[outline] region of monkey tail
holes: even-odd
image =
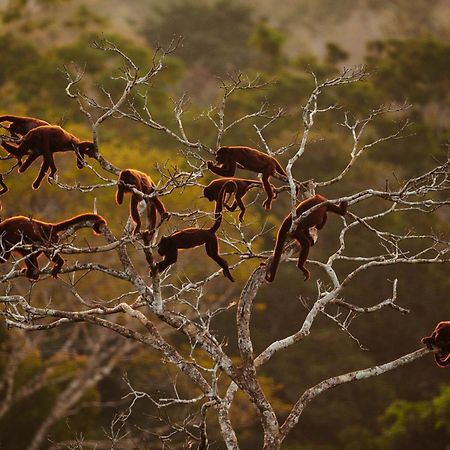
[[[58,233],[59,232],[64,231],[68,229],[72,226],[84,222],[89,222],[84,226],[92,226],[96,233],[100,233],[100,225],[106,224],[106,220],[101,216],[97,214],[91,213],[84,213],[86,214],[81,214],[73,217],[64,221],[53,224],[53,230]]]
[[[332,204],[328,204],[327,206],[327,210],[334,213],[341,215],[345,215],[347,211],[348,203],[347,201],[343,201],[338,204],[339,205]]]
[[[438,366],[443,368],[449,366],[450,364],[450,353],[445,356],[440,356],[442,355],[435,354],[435,360]]]
[[[278,232],[276,244],[273,252],[272,261],[270,266],[269,271],[266,275],[266,279],[269,283],[274,281],[277,270],[281,257],[286,237],[292,222],[291,216],[290,216],[284,220]]]
[[[18,118],[17,116],[11,115],[2,115],[4,116],[0,116],[0,122],[8,121],[9,122],[13,122],[14,124]]]
[[[278,172],[278,173],[287,177],[287,174],[280,164],[279,164],[277,160],[275,158],[275,162],[276,172]]]
[[[235,182],[230,180],[224,183],[219,192],[216,203],[215,212],[215,222],[213,226],[209,229],[213,234],[218,230],[221,224],[223,211],[224,199],[228,188],[230,187],[232,188],[228,192],[232,193],[236,193],[237,189],[237,186]]]

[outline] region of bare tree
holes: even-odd
[[[6,290],[0,300],[4,306],[2,314],[10,328],[41,332],[81,322],[108,330],[121,338],[106,347],[107,335],[103,335],[93,348],[90,362],[64,389],[30,444],[30,449],[41,448],[52,427],[79,399],[83,389],[94,384],[111,371],[123,354],[138,346],[157,353],[161,360],[174,366],[192,384],[191,397],[180,394],[174,385],[173,397],[158,398],[137,390],[128,381],[130,406],[111,425],[111,432],[105,440],[82,444],[98,448],[132,448],[137,442],[121,431],[139,398],[149,398],[159,410],[175,405],[188,406],[193,413],[180,424],[166,423],[156,434],[160,443],[182,433],[179,448],[209,448],[208,425],[213,418],[208,412],[214,408],[223,441],[228,449],[239,449],[239,442],[230,417],[230,409],[239,390],[251,401],[258,415],[262,429],[264,449],[278,449],[299,421],[305,408],[314,398],[335,386],[377,376],[418,359],[431,351],[423,347],[380,365],[338,375],[324,380],[301,393],[282,423],[261,386],[258,369],[271,361],[272,356],[307,339],[317,318],[323,314],[359,344],[349,327],[355,315],[375,313],[390,308],[401,314],[409,312],[398,303],[397,291],[398,279],[392,281],[392,296],[370,307],[359,306],[358,302],[345,299],[345,289],[359,274],[373,268],[406,264],[441,264],[449,262],[450,243],[438,233],[396,233],[382,226],[380,219],[410,211],[434,214],[441,207],[450,203],[449,157],[426,172],[405,180],[398,179],[396,187],[381,189],[369,188],[330,200],[331,204],[348,201],[349,211],[341,220],[338,242],[328,246],[328,256],[324,261],[307,260],[320,269],[315,298],[309,300],[308,312],[295,333],[274,341],[256,355],[250,329],[254,299],[263,287],[272,249],[261,249],[261,238],[271,230],[264,224],[257,232],[229,218],[219,238],[236,268],[254,261],[260,263],[241,287],[238,282],[216,302],[207,301],[209,287],[220,280],[220,271],[214,271],[196,282],[176,273],[176,265],[161,274],[156,272],[154,257],[160,226],[153,236],[131,234],[132,222],[130,218],[118,237],[107,227],[103,228],[105,245],[85,246],[72,237],[51,248],[54,253],[78,255],[86,260],[65,265],[60,276],[77,303],[63,308],[52,302],[42,305],[32,301],[32,289],[26,294],[11,294],[11,288],[22,275],[19,269],[22,259],[17,259],[0,279]],[[207,168],[206,160],[229,132],[246,122],[254,123],[255,136],[266,153],[287,158],[286,177],[278,176],[285,185],[277,190],[290,196],[291,212],[294,216],[293,226],[313,209],[295,218],[295,208],[301,198],[311,196],[322,188],[345,182],[348,175],[363,154],[381,143],[393,142],[406,132],[407,120],[390,134],[373,140],[365,133],[379,117],[396,112],[404,118],[407,105],[383,105],[361,118],[352,118],[350,113],[342,112],[343,125],[352,140],[347,165],[330,179],[299,180],[295,178],[297,164],[305,153],[317,116],[338,109],[338,105],[321,104],[324,91],[360,81],[369,75],[365,66],[350,69],[322,82],[314,78],[315,86],[302,110],[299,137],[279,148],[272,148],[268,137],[273,124],[284,119],[285,112],[263,103],[253,112],[228,120],[227,101],[244,91],[265,88],[266,82],[259,77],[251,79],[239,73],[221,82],[222,95],[220,101],[203,113],[216,131],[213,149],[189,133],[182,118],[189,99],[185,95],[174,101],[174,125],[162,124],[152,109],[151,87],[164,67],[164,58],[176,48],[175,42],[167,49],[157,48],[150,68],[142,71],[126,54],[109,41],[93,43],[99,51],[112,53],[122,58],[123,70],[116,80],[123,88],[118,97],[104,89],[96,96],[82,92],[83,71],[72,73],[67,69],[67,93],[78,105],[89,121],[97,148],[96,159],[103,171],[91,164],[86,164],[99,180],[95,185],[69,185],[55,179],[58,188],[85,193],[100,189],[114,189],[120,169],[102,155],[99,139],[102,124],[111,118],[131,120],[171,137],[185,159],[184,167],[158,167],[160,178],[153,196],[165,197],[198,185]],[[78,290],[74,274],[87,272],[120,281],[122,293],[101,302],[92,300]],[[215,317],[232,308],[236,311],[237,340],[240,357],[238,363],[210,324]],[[379,253],[367,256],[346,252],[353,239],[363,228],[379,245]],[[198,223],[211,216],[211,212],[188,210],[171,212],[179,228]],[[3,380],[7,399],[3,409],[12,401],[11,375],[20,359],[21,349],[12,349],[10,366]],[[290,243],[283,253],[282,261],[291,261],[298,248]],[[190,348],[188,352],[168,336],[184,337]],[[54,445],[81,449],[81,440]],[[41,269],[41,277],[51,274],[47,266]],[[102,263],[90,261],[97,255],[102,255]],[[377,204],[375,209],[359,206]]]

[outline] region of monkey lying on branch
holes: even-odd
[[[163,237],[160,241],[158,247],[158,253],[165,258],[158,263],[158,271],[161,272],[177,261],[178,249],[189,249],[204,245],[207,255],[212,259],[223,269],[223,273],[230,281],[235,282],[230,272],[228,264],[219,254],[219,245],[218,240],[215,234],[221,225],[222,217],[222,211],[223,197],[226,189],[222,188],[219,196],[218,207],[215,214],[216,217],[214,225],[209,229],[199,228],[187,228],[174,233],[167,237]]]
[[[215,201],[217,209],[219,194],[222,188],[225,187],[225,193],[222,208],[224,205],[229,211],[234,212],[239,205],[240,210],[239,217],[239,221],[242,223],[246,208],[242,200],[249,190],[254,187],[261,187],[263,186],[262,182],[256,180],[236,178],[221,178],[212,181],[209,185],[204,188],[203,195],[210,201]],[[234,193],[234,200],[231,206],[228,203],[229,200]],[[273,198],[276,199],[278,195],[275,191]],[[228,199],[225,198],[228,194]]]
[[[264,207],[269,210],[271,206],[272,201],[275,197],[272,187],[269,181],[269,177],[278,173],[282,175],[287,176],[285,172],[276,159],[258,150],[249,147],[241,146],[232,146],[228,147],[224,146],[217,150],[216,156],[216,160],[218,164],[214,164],[212,161],[208,161],[208,168],[213,172],[221,176],[228,177],[233,177],[237,167],[238,167],[262,174],[262,181],[268,197],[264,203]]]
[[[77,158],[77,167],[80,169],[84,167],[84,156],[94,157],[96,152],[94,143],[90,141],[82,141],[58,126],[46,125],[31,129],[21,140],[18,146],[12,144],[7,142],[2,143],[3,148],[18,159],[19,165],[19,172],[25,172],[28,168],[41,155],[43,159],[39,173],[32,185],[34,189],[38,189],[43,178],[50,168],[49,178],[54,176],[57,170],[53,156],[54,153],[59,152],[74,151]],[[29,156],[23,164],[22,162],[24,156]]]
[[[42,126],[49,125],[49,123],[45,121],[36,118],[11,115],[4,115],[0,117],[0,123],[6,122],[10,122],[10,125],[7,127],[3,127],[14,137],[20,137],[25,135],[32,129]]]
[[[139,233],[141,225],[141,221],[138,209],[139,202],[143,199],[143,196],[134,192],[128,185],[132,186],[144,194],[151,194],[154,190],[155,186],[151,178],[144,173],[133,169],[124,169],[119,176],[116,197],[117,204],[122,205],[124,193],[131,193],[130,208],[130,214],[135,224],[133,232],[135,234]],[[147,205],[148,227],[150,231],[155,229],[157,218],[157,211],[162,219],[166,219],[170,216],[162,202],[156,196],[149,199],[144,199]]]
[[[437,365],[442,368],[450,366],[450,321],[440,321],[437,325],[431,336],[426,337],[422,338],[421,342],[426,345],[427,349],[434,350],[438,349],[438,352],[434,354],[435,360]]]
[[[51,256],[52,249],[44,250],[40,248],[58,243],[58,233],[65,231],[74,225],[81,224],[85,227],[92,227],[95,234],[101,234],[102,225],[106,225],[106,220],[98,214],[87,213],[75,216],[67,220],[55,223],[49,223],[22,216],[15,216],[5,220],[0,223],[0,263],[6,262],[9,258],[12,252],[16,252],[26,259],[24,260],[26,267],[21,271],[30,279],[37,280],[39,277],[39,270],[38,257],[44,253],[51,261],[55,263],[51,271],[52,276],[56,278],[64,263],[64,259],[58,254]],[[29,247],[21,249],[21,245]]]
[[[301,247],[300,253],[298,259],[297,267],[303,272],[306,282],[310,277],[310,273],[304,266],[309,253],[310,246],[314,245],[314,240],[309,233],[309,229],[313,227],[317,228],[318,230],[322,229],[326,222],[327,218],[327,212],[332,212],[341,215],[345,215],[347,210],[347,202],[343,201],[339,205],[329,204],[323,205],[298,222],[292,234]],[[272,262],[265,279],[270,282],[274,281],[286,238],[292,224],[292,217],[290,213],[284,220],[278,232],[276,244],[274,249]],[[307,210],[328,200],[323,196],[318,194],[301,202],[296,209],[296,217],[298,217]]]

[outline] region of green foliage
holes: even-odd
[[[182,47],[177,51],[177,56],[192,67],[198,65],[204,67],[214,74],[224,74],[235,68],[242,69],[248,67],[253,55],[247,45],[253,25],[252,10],[243,3],[232,0],[216,0],[208,3],[191,0],[180,0],[171,2],[157,10],[158,18],[142,31],[152,46],[156,40],[164,44],[169,42],[174,38],[181,36],[183,43]]]
[[[400,400],[394,401],[386,410],[380,419],[383,427],[380,439],[380,448],[394,449],[407,448],[426,448],[432,446],[433,449],[440,450],[445,450],[450,440],[450,427],[449,423],[450,411],[450,385],[442,388],[440,394],[433,399],[415,402]]]

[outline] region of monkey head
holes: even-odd
[[[436,327],[432,334],[429,336],[422,338],[421,342],[425,345],[431,350],[434,350],[436,347],[440,349],[442,353],[446,353],[450,352],[450,322],[440,322]]]
[[[83,168],[84,164],[84,157],[86,156],[91,157],[95,157],[96,153],[96,148],[94,143],[90,141],[83,141],[77,145],[78,150],[80,157],[81,158],[77,158],[77,166],[79,169]]]
[[[226,147],[221,147],[217,150],[216,155],[216,159],[217,163],[221,164],[225,164],[227,159],[228,152],[228,148]]]
[[[162,256],[166,255],[168,251],[170,246],[169,243],[170,241],[168,237],[162,237],[158,245],[158,246],[157,250],[160,256]]]

